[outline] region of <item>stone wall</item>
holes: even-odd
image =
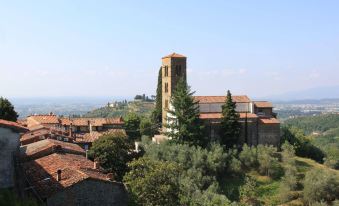
[[[280,124],[267,124],[259,123],[258,126],[258,143],[260,144],[267,145],[271,145],[278,146],[280,143]]]
[[[19,142],[20,134],[10,129],[0,127],[0,188],[7,188],[14,187],[15,183],[14,182],[14,167],[13,154],[18,151],[20,143]]]
[[[78,205],[87,206],[119,206],[123,206],[127,205],[127,193],[122,183],[113,182],[109,182],[97,180],[88,179],[74,185],[54,195],[47,199],[47,205],[50,206]]]

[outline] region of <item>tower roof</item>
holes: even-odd
[[[170,54],[166,56],[162,57],[162,59],[167,58],[185,58],[187,57],[180,54],[174,53],[173,53],[171,54]]]

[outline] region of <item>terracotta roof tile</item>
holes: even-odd
[[[200,103],[224,103],[226,100],[226,96],[194,96],[194,99]],[[235,102],[240,103],[249,103],[252,101],[245,95],[242,95],[238,96],[232,96],[232,100]]]
[[[201,119],[218,119],[222,118],[222,114],[220,113],[201,113],[200,116]],[[247,113],[239,113],[241,119],[242,118],[246,118],[246,116],[247,114],[247,118],[257,118],[259,117],[255,114],[249,113],[245,114]]]
[[[261,108],[273,108],[273,106],[271,102],[265,101],[255,101],[254,103],[256,107]]]
[[[2,119],[0,119],[0,127],[3,127],[15,130],[19,132],[27,132],[28,130],[27,128],[16,122],[4,120]]]
[[[55,152],[62,152],[74,154],[85,155],[85,151],[78,145],[71,143],[69,143],[52,139],[46,139],[40,141],[23,146],[20,147],[20,157],[26,159],[37,158],[42,156],[46,156]]]
[[[170,54],[166,56],[162,57],[162,59],[167,58],[186,58],[186,56],[179,54],[175,53],[171,53],[173,54]]]
[[[280,124],[280,121],[278,119],[274,118],[261,118],[260,121],[261,123],[266,124]]]
[[[81,143],[86,143],[93,142],[101,137],[101,136],[115,133],[119,133],[126,137],[127,137],[126,131],[123,129],[111,129],[104,132],[102,132],[92,131],[92,133],[78,134],[76,134],[76,142]]]
[[[27,123],[28,127],[30,127],[39,124],[58,124],[59,122],[59,120],[57,116],[53,114],[49,114],[51,115],[32,115],[28,117],[27,118]]]
[[[56,153],[34,160],[21,164],[30,183],[40,196],[42,198],[46,198],[57,192],[80,182],[87,179],[96,179],[106,181],[108,181],[107,175],[103,174],[98,170],[92,169],[94,163],[83,156],[79,155],[71,154],[64,154]],[[61,172],[61,180],[59,181],[56,180],[57,172],[60,168]]]
[[[106,124],[124,124],[124,122],[122,118],[71,118],[73,119],[65,118],[60,118],[60,121],[62,125],[69,125],[72,123],[73,126],[87,126],[89,123],[90,122],[92,126],[102,126]]]

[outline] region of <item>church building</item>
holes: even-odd
[[[239,141],[240,144],[245,143],[252,145],[264,144],[277,146],[280,142],[280,123],[277,118],[277,114],[273,112],[273,107],[272,103],[265,101],[252,101],[247,95],[241,95],[237,96],[232,96],[232,100],[236,103],[236,111],[239,113],[241,126],[241,135]],[[175,89],[178,80],[182,78],[187,81],[187,59],[185,56],[175,53],[173,53],[162,58],[162,107],[162,120],[163,126],[166,122],[168,113],[167,112],[171,105],[170,104],[171,96]],[[219,138],[220,124],[222,116],[222,106],[226,100],[226,96],[193,96],[198,103],[199,101],[200,117],[203,121],[205,126],[205,135],[213,140]]]

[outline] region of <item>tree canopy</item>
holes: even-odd
[[[203,135],[203,125],[199,117],[200,115],[199,106],[198,102],[195,101],[193,97],[194,91],[193,93],[188,85],[187,85],[185,80],[182,77],[178,82],[175,90],[171,98],[171,106],[173,107],[168,110],[168,124],[164,126],[166,126],[168,130],[167,135],[173,139],[174,141],[183,143],[185,142],[191,145],[198,145],[202,146],[206,144],[206,140]]]
[[[127,170],[127,163],[133,159],[134,155],[132,151],[134,149],[134,145],[127,138],[123,133],[118,132],[111,134],[105,135],[94,141],[92,146],[89,151],[89,156],[100,163],[100,164],[105,170],[114,174],[116,180],[121,180],[123,176]]]
[[[14,109],[14,107],[8,99],[1,97],[0,98],[0,119],[8,120],[9,121],[17,121],[18,114],[17,113]]]
[[[126,117],[124,123],[125,121],[125,129],[127,134],[129,138],[133,140],[140,139],[141,136],[140,131],[140,126],[141,118],[135,113],[129,113]]]
[[[226,100],[224,104],[223,106],[222,104],[222,118],[221,122],[220,139],[220,143],[228,147],[228,148],[232,147],[237,144],[238,140],[240,136],[240,130],[239,115],[236,111],[236,104],[232,99],[231,93],[228,89],[227,94]]]
[[[159,69],[159,70],[157,86],[156,95],[156,104],[155,108],[152,113],[152,121],[155,123],[161,123],[162,121],[162,68]]]

